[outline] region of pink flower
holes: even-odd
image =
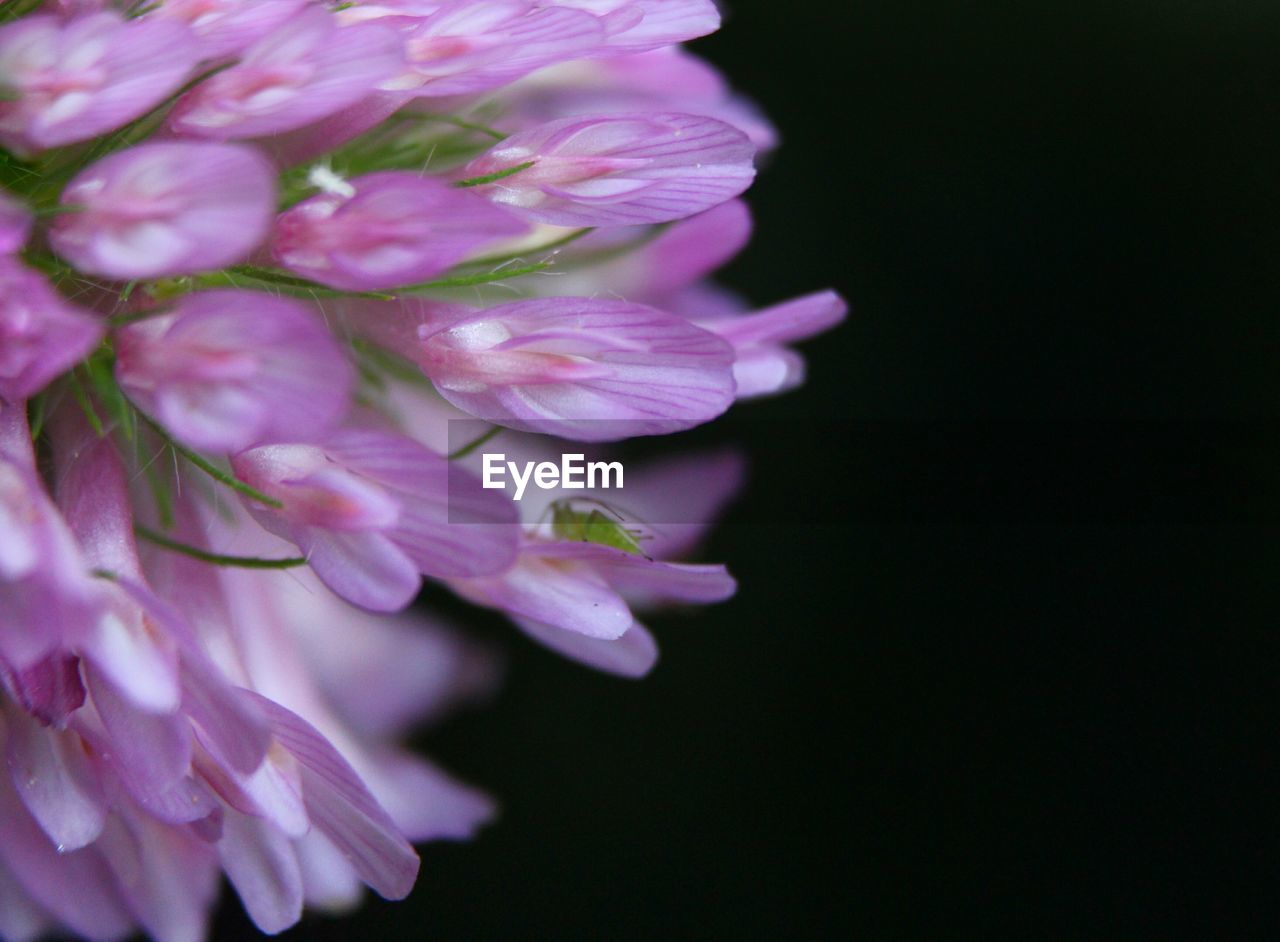
[[[174,142],[141,145],[102,159],[74,177],[62,194],[62,204],[80,208],[57,218],[49,236],[55,251],[84,271],[121,279],[153,278],[215,269],[242,260],[267,234],[275,203],[274,175],[266,161],[253,150],[222,144]]]
[[[182,298],[173,309],[127,327],[118,334],[116,376],[128,395],[179,439],[194,448],[225,452],[239,451],[259,441],[289,437],[307,441],[332,429],[347,411],[354,373],[333,337],[316,316],[300,303],[259,293],[226,290],[201,293]]]
[[[104,0],[9,4],[0,31],[0,141],[7,150],[0,210],[0,937],[202,938],[224,874],[259,929],[276,934],[297,923],[306,907],[334,912],[354,907],[367,887],[392,900],[408,894],[420,867],[412,841],[468,839],[494,814],[493,800],[395,744],[415,723],[490,694],[498,676],[486,648],[404,609],[427,577],[497,612],[548,648],[609,673],[639,678],[657,662],[657,643],[639,619],[654,605],[719,602],[736,590],[724,566],[683,562],[744,477],[730,452],[626,469],[626,497],[533,489],[520,502],[479,480],[481,427],[455,442],[455,419],[490,421],[506,453],[547,459],[597,448],[576,444],[676,432],[716,418],[738,398],[787,389],[801,380],[803,363],[789,346],[840,321],[845,304],[829,291],[745,315],[746,304],[706,279],[748,241],[751,217],[737,196],[753,179],[755,150],[774,144],[773,128],[708,65],[673,46],[717,27],[715,0],[380,0],[352,5],[290,0],[172,0],[119,13]]]
[[[515,555],[515,507],[503,497],[481,489],[478,479],[451,473],[448,462],[410,439],[383,431],[349,429],[333,434],[318,444],[274,444],[261,446],[234,456],[232,466],[243,480],[283,505],[276,510],[250,503],[251,512],[265,528],[300,547],[316,574],[339,596],[372,611],[396,611],[406,606],[418,591],[421,573],[438,576],[480,575],[506,569]],[[451,523],[451,512],[466,517],[464,522]]]
[[[640,305],[616,301],[565,297],[521,301],[473,312],[405,304],[397,318],[369,313],[359,326],[375,335],[400,339],[396,346],[410,353],[446,400],[471,415],[516,429],[547,432],[575,440],[601,441],[648,434],[663,434],[698,425],[720,415],[733,399],[732,351],[724,342],[680,317]]]
[[[540,68],[586,55],[603,43],[604,30],[595,16],[568,8],[544,7],[527,0],[450,0],[412,27],[405,36],[406,69],[394,80],[383,84],[384,89],[407,91],[419,96],[434,97],[474,93],[498,87]]]
[[[515,134],[465,167],[464,175],[472,179],[508,172],[507,176],[478,188],[489,197],[537,221],[566,226],[630,225],[671,221],[701,212],[743,193],[754,177],[752,144],[740,131],[713,119],[691,115],[655,113],[563,119]]]
[[[196,63],[195,42],[183,25],[165,20],[126,21],[114,11],[83,15],[65,22],[53,16],[30,16],[0,27],[0,87],[10,90],[15,100],[0,102],[0,142],[20,152],[36,151],[87,139],[118,128],[152,109],[172,94],[191,73]]]
[[[0,404],[24,400],[36,394],[57,376],[88,355],[102,338],[105,328],[101,319],[68,303],[55,292],[43,276],[8,258],[0,256]]]
[[[317,7],[309,7],[247,49],[234,66],[207,79],[177,102],[168,123],[177,134],[227,140],[259,137],[293,130],[337,112],[363,99],[381,82],[400,71],[402,63],[402,47],[394,32],[373,24],[340,28],[332,15]]]
[[[529,227],[511,214],[470,193],[458,191],[437,180],[403,172],[381,172],[343,182],[343,192],[327,192],[300,203],[278,218],[271,250],[279,263],[295,273],[331,287],[360,290],[396,287],[422,281],[454,265],[479,248],[522,233]]]

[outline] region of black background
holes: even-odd
[[[478,619],[476,629],[509,647],[510,679],[497,703],[422,739],[424,749],[502,798],[504,816],[474,844],[426,846],[419,887],[406,904],[372,903],[351,920],[308,919],[290,938],[553,939],[1135,938],[1280,938],[1275,772],[1280,539],[1276,524],[1280,398],[1280,7],[1273,2],[781,2],[736,0],[722,34],[696,44],[778,121],[785,144],[752,193],[758,235],[724,280],[762,304],[830,285],[848,295],[854,311],[845,327],[806,346],[812,379],[790,397],[741,408],[708,436],[743,441],[755,457],[755,482],[705,554],[728,561],[743,585],[736,600],[694,616],[653,619],[664,660],[641,684],[595,676],[525,642],[498,620]],[[229,938],[246,925],[233,902],[217,926]]]

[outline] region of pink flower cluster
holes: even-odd
[[[566,445],[676,432],[713,420],[738,400],[799,385],[805,364],[789,345],[839,323],[845,304],[827,291],[754,312],[706,279],[746,244],[752,220],[738,196],[753,182],[755,156],[776,144],[770,124],[679,44],[718,28],[712,0],[371,0],[331,5],[300,0],[9,0],[0,11],[0,676],[0,937],[17,942],[55,933],[108,941],[141,931],[159,940],[201,939],[223,874],[264,933],[289,928],[307,907],[349,909],[367,886],[388,899],[407,895],[419,869],[412,842],[469,837],[495,810],[487,797],[395,744],[408,728],[491,691],[496,675],[490,654],[453,628],[405,611],[426,577],[568,657],[624,677],[646,674],[658,648],[635,614],[658,604],[723,601],[736,587],[723,566],[682,562],[740,476],[732,455],[691,456],[636,472],[627,483],[627,524],[563,494],[521,502],[481,485],[477,450],[449,448],[450,421],[476,418],[494,426],[507,455],[554,455]]]

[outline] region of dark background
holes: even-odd
[[[463,716],[421,743],[448,766],[501,796],[504,816],[474,844],[426,846],[420,884],[407,904],[373,903],[350,921],[307,920],[290,938],[538,939],[1137,938],[1280,938],[1280,860],[1274,813],[1280,594],[1280,336],[1280,7],[1273,2],[785,2],[738,0],[722,34],[695,44],[778,121],[785,145],[752,194],[758,236],[724,280],[763,304],[829,285],[849,296],[854,312],[844,328],[806,346],[812,379],[798,394],[740,409],[709,436],[744,441],[755,457],[755,484],[714,539],[706,557],[727,560],[743,585],[736,600],[695,616],[654,618],[664,661],[640,684],[594,675],[535,647],[494,619],[477,628],[510,648],[509,683],[492,709]],[[229,937],[245,925],[233,903],[218,926]]]

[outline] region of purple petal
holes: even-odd
[[[67,302],[55,292],[44,277],[8,258],[0,257],[0,400],[16,401],[29,398],[45,387],[49,382],[88,355],[105,334],[105,325],[101,319]]]
[[[30,234],[33,220],[26,207],[0,188],[0,255],[16,253],[24,246]]]
[[[624,677],[637,678],[645,676],[658,661],[658,647],[651,634],[639,622],[634,622],[622,636],[612,640],[588,637],[579,633],[566,631],[533,620],[514,618],[516,625],[525,633],[543,645],[569,658],[593,668]]]
[[[317,575],[338,595],[350,602],[370,611],[393,612],[403,610],[417,595],[421,582],[418,566],[387,536],[378,532],[361,532],[347,533],[310,528],[299,532],[297,543]]]
[[[451,267],[485,245],[522,234],[529,227],[518,218],[471,193],[458,191],[438,180],[406,172],[375,173],[347,181],[351,194],[328,193],[308,199],[278,217],[272,250],[278,263],[299,275],[333,287],[352,290],[388,288],[421,282]]]
[[[400,505],[400,516],[388,534],[425,574],[441,577],[470,577],[502,571],[514,563],[517,545],[517,510],[506,497],[484,489],[476,478],[407,437],[379,431],[348,429],[328,438],[324,448],[331,457],[365,477],[387,487]]]
[[[405,41],[407,68],[399,78],[383,87],[408,90],[425,98],[475,93],[501,86],[544,66],[577,58],[597,49],[605,35],[598,18],[580,11],[558,7],[544,7],[522,0],[453,0],[425,19],[408,34]]]
[[[848,306],[835,292],[825,291],[803,297],[748,315],[714,317],[695,320],[699,325],[723,337],[734,345],[736,356],[734,371],[738,399],[784,391],[800,384],[804,376],[804,362],[798,354],[782,346],[786,342],[804,339],[831,328],[843,320]]]
[[[408,839],[417,842],[440,840],[467,840],[473,838],[480,827],[492,820],[497,810],[494,801],[486,794],[459,782],[433,764],[414,756],[390,751],[373,758],[367,778],[370,789]]]
[[[0,841],[0,862],[31,899],[69,930],[89,940],[119,940],[133,933],[134,922],[120,897],[115,881],[96,848],[92,847],[61,854],[28,812],[6,776],[0,775],[0,819],[5,822],[4,839]]]
[[[240,690],[231,686],[213,664],[190,652],[184,654],[182,667],[183,709],[189,719],[198,725],[196,735],[215,760],[227,768],[246,775],[254,772],[263,762],[270,740],[266,721],[251,699]]]
[[[195,448],[224,452],[239,451],[259,441],[286,438],[308,440],[331,430],[347,409],[354,380],[352,368],[331,333],[303,304],[257,292],[209,291],[182,298],[172,312],[140,322],[118,333],[116,376],[128,395],[178,439]]]
[[[27,808],[53,843],[62,851],[76,850],[93,842],[102,831],[107,813],[106,800],[102,789],[81,745],[81,739],[73,733],[45,729],[15,708],[5,711],[6,731],[5,757],[14,785]]]
[[[551,433],[576,440],[598,441],[681,430],[706,422],[722,413],[732,400],[731,352],[723,342],[677,317],[642,305],[577,297],[527,300],[484,310],[435,330],[423,324],[416,359],[447,401],[475,416],[513,428]]]
[[[417,855],[350,766],[326,739],[301,718],[266,698],[258,697],[278,742],[296,758],[301,766],[304,802],[314,824],[343,854],[356,869],[363,881],[386,899],[401,899],[408,895],[416,879],[419,863]]]
[[[37,150],[81,141],[111,131],[146,113],[173,93],[192,71],[198,59],[194,39],[184,25],[166,20],[126,21],[116,12],[100,12],[62,22],[54,16],[29,16],[0,28],[0,74],[17,93],[15,101],[0,101],[0,141],[18,150]]]
[[[4,864],[0,861],[0,937],[13,942],[31,942],[50,933],[52,928],[47,916],[23,889]]]
[[[649,599],[698,603],[722,602],[736,592],[736,582],[722,565],[675,563],[652,559],[600,544],[581,542],[547,542],[527,550],[548,561],[588,563],[611,587],[624,594],[634,593]]]
[[[216,59],[240,53],[267,34],[288,23],[306,5],[307,0],[166,0],[143,18],[167,18],[185,23],[198,41],[201,59]]]
[[[182,97],[169,117],[169,125],[178,134],[226,140],[260,137],[297,129],[347,108],[370,94],[378,84],[400,72],[404,58],[397,34],[379,25],[361,24],[341,29],[330,12],[312,5],[247,50],[235,65],[213,76]]]
[[[648,113],[567,118],[514,134],[465,167],[464,176],[476,178],[506,171],[530,162],[532,166],[477,189],[535,221],[565,226],[611,226],[666,222],[703,212],[742,193],[754,179],[753,145],[743,133],[723,122],[691,114]]]
[[[557,558],[545,552],[547,544],[530,544],[523,549],[519,562],[501,577],[477,580],[451,580],[450,584],[458,594],[477,604],[499,609],[511,615],[546,623],[561,629],[610,640],[620,637],[632,624],[632,615],[626,603],[589,563],[571,558]]]
[[[220,268],[243,259],[266,236],[275,205],[275,173],[263,157],[251,149],[229,145],[186,142],[147,143],[108,156],[76,175],[61,195],[62,204],[81,206],[81,210],[60,215],[51,227],[50,240],[55,250],[84,272],[122,279],[143,279],[193,273]]]
[[[10,670],[0,663],[0,674],[9,693],[22,709],[41,723],[61,730],[66,728],[70,716],[85,703],[86,693],[79,672],[79,659],[69,655],[56,653],[24,670]]]
[[[224,815],[222,838],[217,845],[222,865],[254,924],[264,933],[275,934],[294,925],[301,916],[303,900],[303,884],[297,856],[291,840],[267,822],[229,810]]]
[[[123,808],[111,819],[99,845],[129,906],[148,935],[157,940],[200,940],[205,933],[209,910],[218,890],[217,860],[212,848],[194,835],[191,829],[170,827],[130,808]]]
[[[559,5],[589,11],[602,18],[608,28],[607,49],[632,53],[683,42],[707,35],[719,29],[721,20],[719,12],[713,0],[553,0]]]

